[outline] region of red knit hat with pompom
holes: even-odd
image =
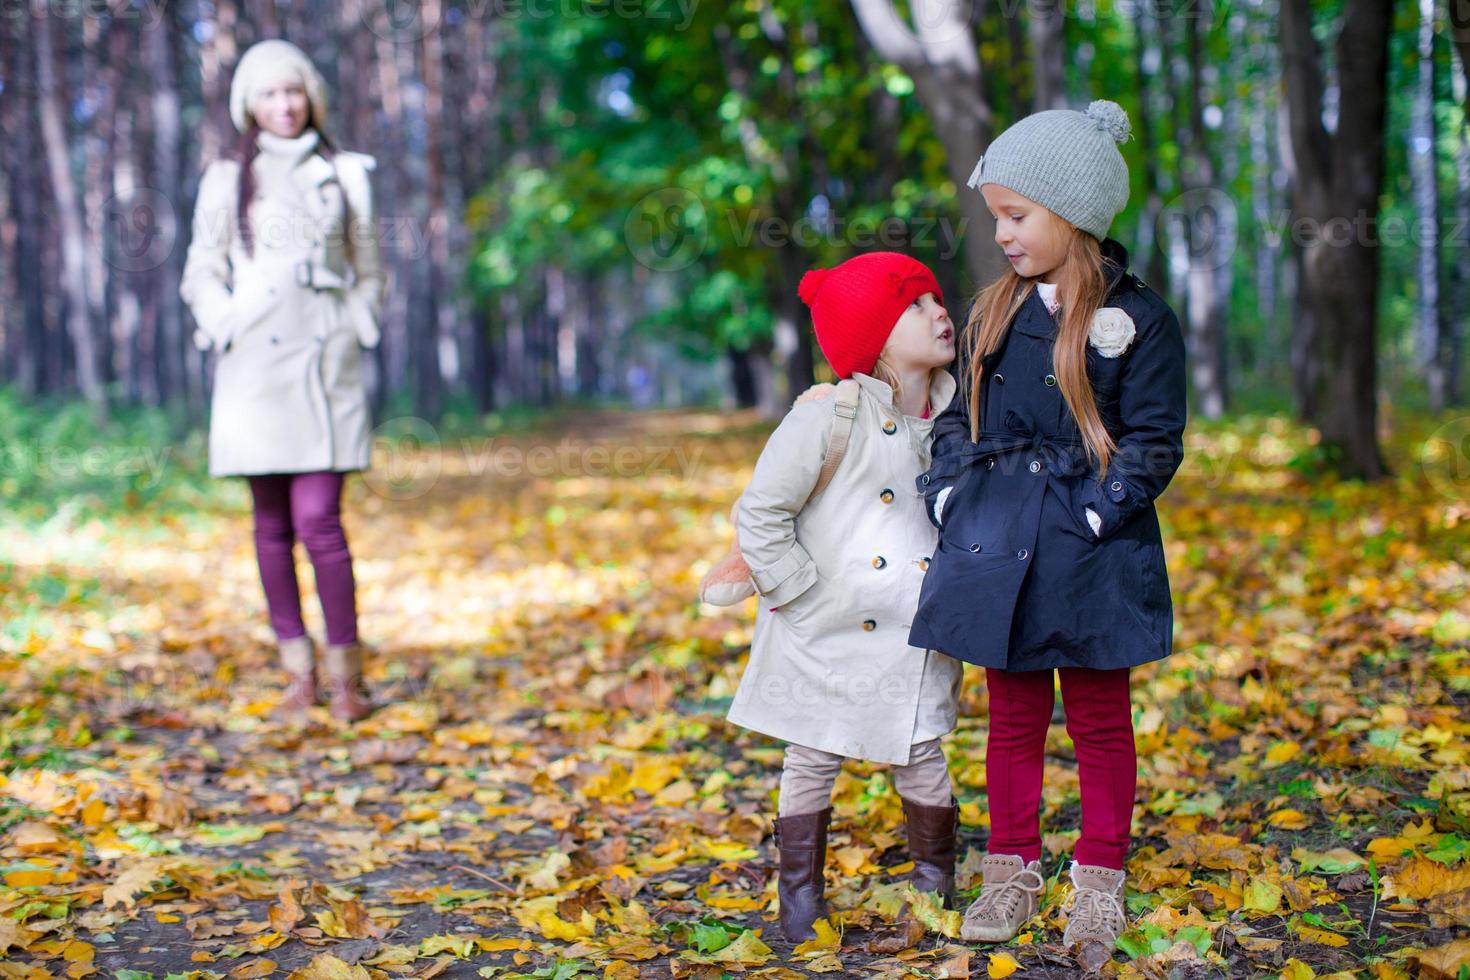
[[[932,271],[922,262],[897,252],[874,252],[857,256],[832,268],[811,270],[802,277],[798,290],[800,298],[811,308],[817,342],[837,376],[846,380],[853,372],[870,373],[890,334],[910,303],[928,291],[942,304],[942,292]]]

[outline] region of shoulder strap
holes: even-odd
[[[860,387],[856,380],[849,378],[838,383],[834,409],[835,417],[823,463],[818,479],[809,497],[808,501],[825,489],[845,455],[858,406]]]

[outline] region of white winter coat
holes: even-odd
[[[226,160],[211,163],[202,177],[193,218],[193,233],[179,290],[197,322],[196,346],[217,350],[209,434],[209,473],[214,476],[366,469],[370,464],[371,418],[362,369],[362,349],[378,344],[383,280],[369,175],[376,162],[368,155],[338,151],[330,162],[317,152],[317,133],[310,130],[292,141],[263,133],[253,165],[257,192],[249,211],[255,251],[247,255],[237,223],[238,162]]]
[[[861,394],[846,455],[823,493],[802,506],[818,477],[834,417],[832,398],[797,403],[771,436],[736,510],[738,540],[760,595],[750,659],[728,715],[729,721],[788,742],[877,763],[908,764],[910,745],[942,736],[954,727],[962,666],[943,654],[909,646],[907,637],[937,536],[916,490],[916,478],[929,467],[931,423],[955,393],[955,380],[942,370],[932,375],[930,420],[907,417],[893,404],[890,386],[870,376],[855,372]]]

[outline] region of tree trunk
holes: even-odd
[[[1032,111],[1069,108],[1066,89],[1065,66],[1064,14],[1066,9],[1062,2],[1048,2],[1028,3],[1029,31],[1035,76],[1035,88],[1032,103]]]
[[[99,417],[106,415],[106,395],[100,371],[94,311],[89,307],[85,265],[86,235],[81,203],[70,163],[66,123],[65,99],[59,88],[57,74],[58,56],[53,35],[53,23],[60,18],[48,15],[33,18],[36,29],[36,69],[42,137],[60,224],[63,298],[67,333],[74,348],[77,386]]]
[[[1418,368],[1424,372],[1429,405],[1434,412],[1442,411],[1447,401],[1447,365],[1445,361],[1444,325],[1441,313],[1439,274],[1439,214],[1437,168],[1438,161],[1434,101],[1435,65],[1434,56],[1435,0],[1419,0],[1418,71],[1407,149],[1418,235],[1415,358]]]
[[[1309,421],[1321,428],[1323,445],[1343,477],[1373,480],[1388,474],[1377,440],[1377,297],[1379,265],[1377,218],[1383,180],[1388,46],[1392,25],[1392,0],[1345,0],[1335,59],[1340,75],[1340,112],[1336,134],[1328,134],[1322,122],[1323,86],[1319,52],[1312,34],[1309,0],[1281,0],[1281,41],[1284,91],[1297,174],[1293,211],[1311,230],[1298,245],[1302,252],[1300,291],[1318,322],[1332,327],[1316,331],[1310,351],[1319,368]]]
[[[153,145],[153,186],[164,188],[179,187],[180,131],[179,125],[180,105],[169,44],[172,32],[159,25],[142,32],[145,36],[143,42],[152,87]],[[182,276],[183,249],[169,249],[153,279],[161,286],[158,301],[158,339],[162,346],[165,397],[182,399],[192,415],[202,411],[202,387],[192,383],[187,374],[182,302],[175,285]],[[158,216],[166,224],[160,230],[170,242],[179,240],[176,211]]]
[[[1188,258],[1186,301],[1191,370],[1200,414],[1209,420],[1223,417],[1227,407],[1227,394],[1224,331],[1217,287],[1218,248],[1225,209],[1216,206],[1215,169],[1203,119],[1202,24],[1198,16],[1185,18],[1190,76],[1188,88],[1189,136],[1180,183],[1187,189],[1178,212],[1183,227],[1178,230],[1187,244]]]
[[[1453,286],[1450,291],[1451,305],[1448,314],[1446,362],[1448,366],[1446,381],[1446,399],[1448,404],[1459,405],[1463,400],[1463,363],[1466,320],[1470,313],[1470,249],[1462,238],[1470,228],[1470,131],[1463,120],[1457,128],[1455,161],[1456,183],[1456,225],[1462,237],[1454,250],[1455,260],[1452,268]],[[1463,104],[1470,86],[1463,60],[1456,49],[1453,57],[1459,69],[1454,74],[1454,89],[1456,101]]]
[[[1004,255],[993,243],[995,224],[979,192],[966,186],[969,176],[992,135],[992,113],[981,89],[981,67],[965,4],[955,0],[915,0],[909,5],[919,29],[917,36],[890,0],[851,0],[855,14],[868,41],[883,58],[899,66],[913,79],[918,97],[930,115],[936,135],[944,146],[947,172],[955,184],[965,226],[967,267],[977,289],[998,278],[1005,266]]]

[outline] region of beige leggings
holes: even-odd
[[[832,791],[844,760],[843,756],[789,743],[785,750],[778,800],[778,817],[818,812],[831,804]],[[909,764],[891,766],[891,778],[899,795],[913,803],[931,806],[949,806],[953,798],[953,788],[939,738],[912,745]]]

